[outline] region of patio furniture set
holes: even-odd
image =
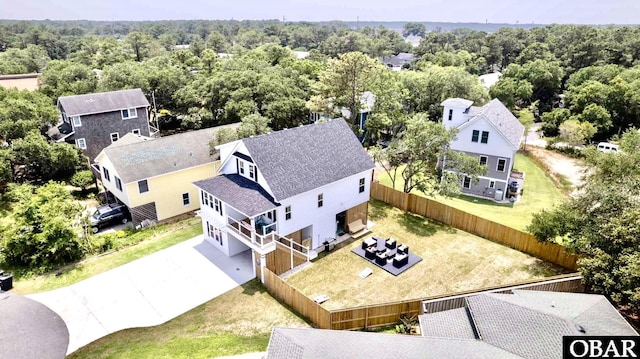
[[[363,240],[361,247],[364,251],[365,258],[373,261],[380,266],[384,266],[391,263],[395,268],[401,268],[409,263],[409,247],[404,244],[398,244],[394,238],[387,238],[386,240],[376,237],[371,237]],[[378,244],[384,240],[384,245],[380,245]]]

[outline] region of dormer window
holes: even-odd
[[[130,109],[125,109],[121,110],[122,118],[123,119],[136,118],[137,116],[137,112],[136,108],[128,108]]]
[[[250,179],[257,182],[257,167],[251,161],[250,157],[240,154],[241,156],[236,155],[236,159],[237,173],[242,176]]]

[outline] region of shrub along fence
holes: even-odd
[[[478,235],[484,238],[520,251],[571,270],[577,270],[577,256],[568,252],[563,246],[553,243],[539,242],[533,235],[477,216],[424,197],[413,194],[408,194],[374,182],[371,185],[371,198],[385,202],[399,209],[436,220],[461,230]]]

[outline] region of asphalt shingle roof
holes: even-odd
[[[421,332],[423,336],[428,337],[459,338],[462,339],[476,339],[475,333],[468,316],[467,309],[465,308],[459,308],[446,311],[432,313],[420,316],[420,322]]]
[[[447,107],[462,108],[469,108],[473,103],[474,102],[466,99],[458,98],[449,98],[447,99],[441,103],[441,106]]]
[[[258,168],[278,201],[288,198],[374,168],[373,161],[364,149],[351,129],[343,119],[335,119],[330,121],[275,132],[242,140]]]
[[[263,213],[278,206],[271,196],[257,183],[240,175],[234,174],[222,175],[195,182],[194,185],[209,193],[222,201],[231,205],[237,210],[250,217]]]
[[[417,336],[400,335],[365,332],[326,330],[302,328],[274,328],[269,344],[266,359],[334,359],[357,358],[396,359],[464,358],[469,357],[469,353],[473,353],[473,358],[483,359],[506,358],[518,358],[515,355],[477,340],[437,338],[428,338]]]
[[[480,113],[475,116],[482,116],[488,120],[507,138],[509,142],[517,148],[520,144],[524,131],[524,127],[516,117],[497,99],[494,99],[487,104],[481,107]],[[474,119],[470,119],[471,122]]]
[[[237,124],[224,126],[183,133],[147,140],[143,137],[131,135],[123,136],[124,142],[120,144],[120,140],[107,147],[103,151],[112,163],[116,171],[121,177],[122,183],[129,183],[163,174],[177,171],[215,161],[218,157],[210,156],[208,144],[217,129],[228,126],[237,127]]]
[[[109,112],[125,109],[132,108],[148,107],[150,104],[140,88],[134,89],[70,96],[59,97],[58,101],[64,110],[67,116],[82,115]]]

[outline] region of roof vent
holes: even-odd
[[[582,333],[586,333],[586,332],[585,328],[578,324],[575,324],[576,329],[580,332]]]
[[[177,162],[174,161],[174,166],[177,166]]]
[[[555,308],[556,305],[555,301],[551,301],[551,307]]]
[[[193,157],[193,152],[189,152],[189,157]]]

